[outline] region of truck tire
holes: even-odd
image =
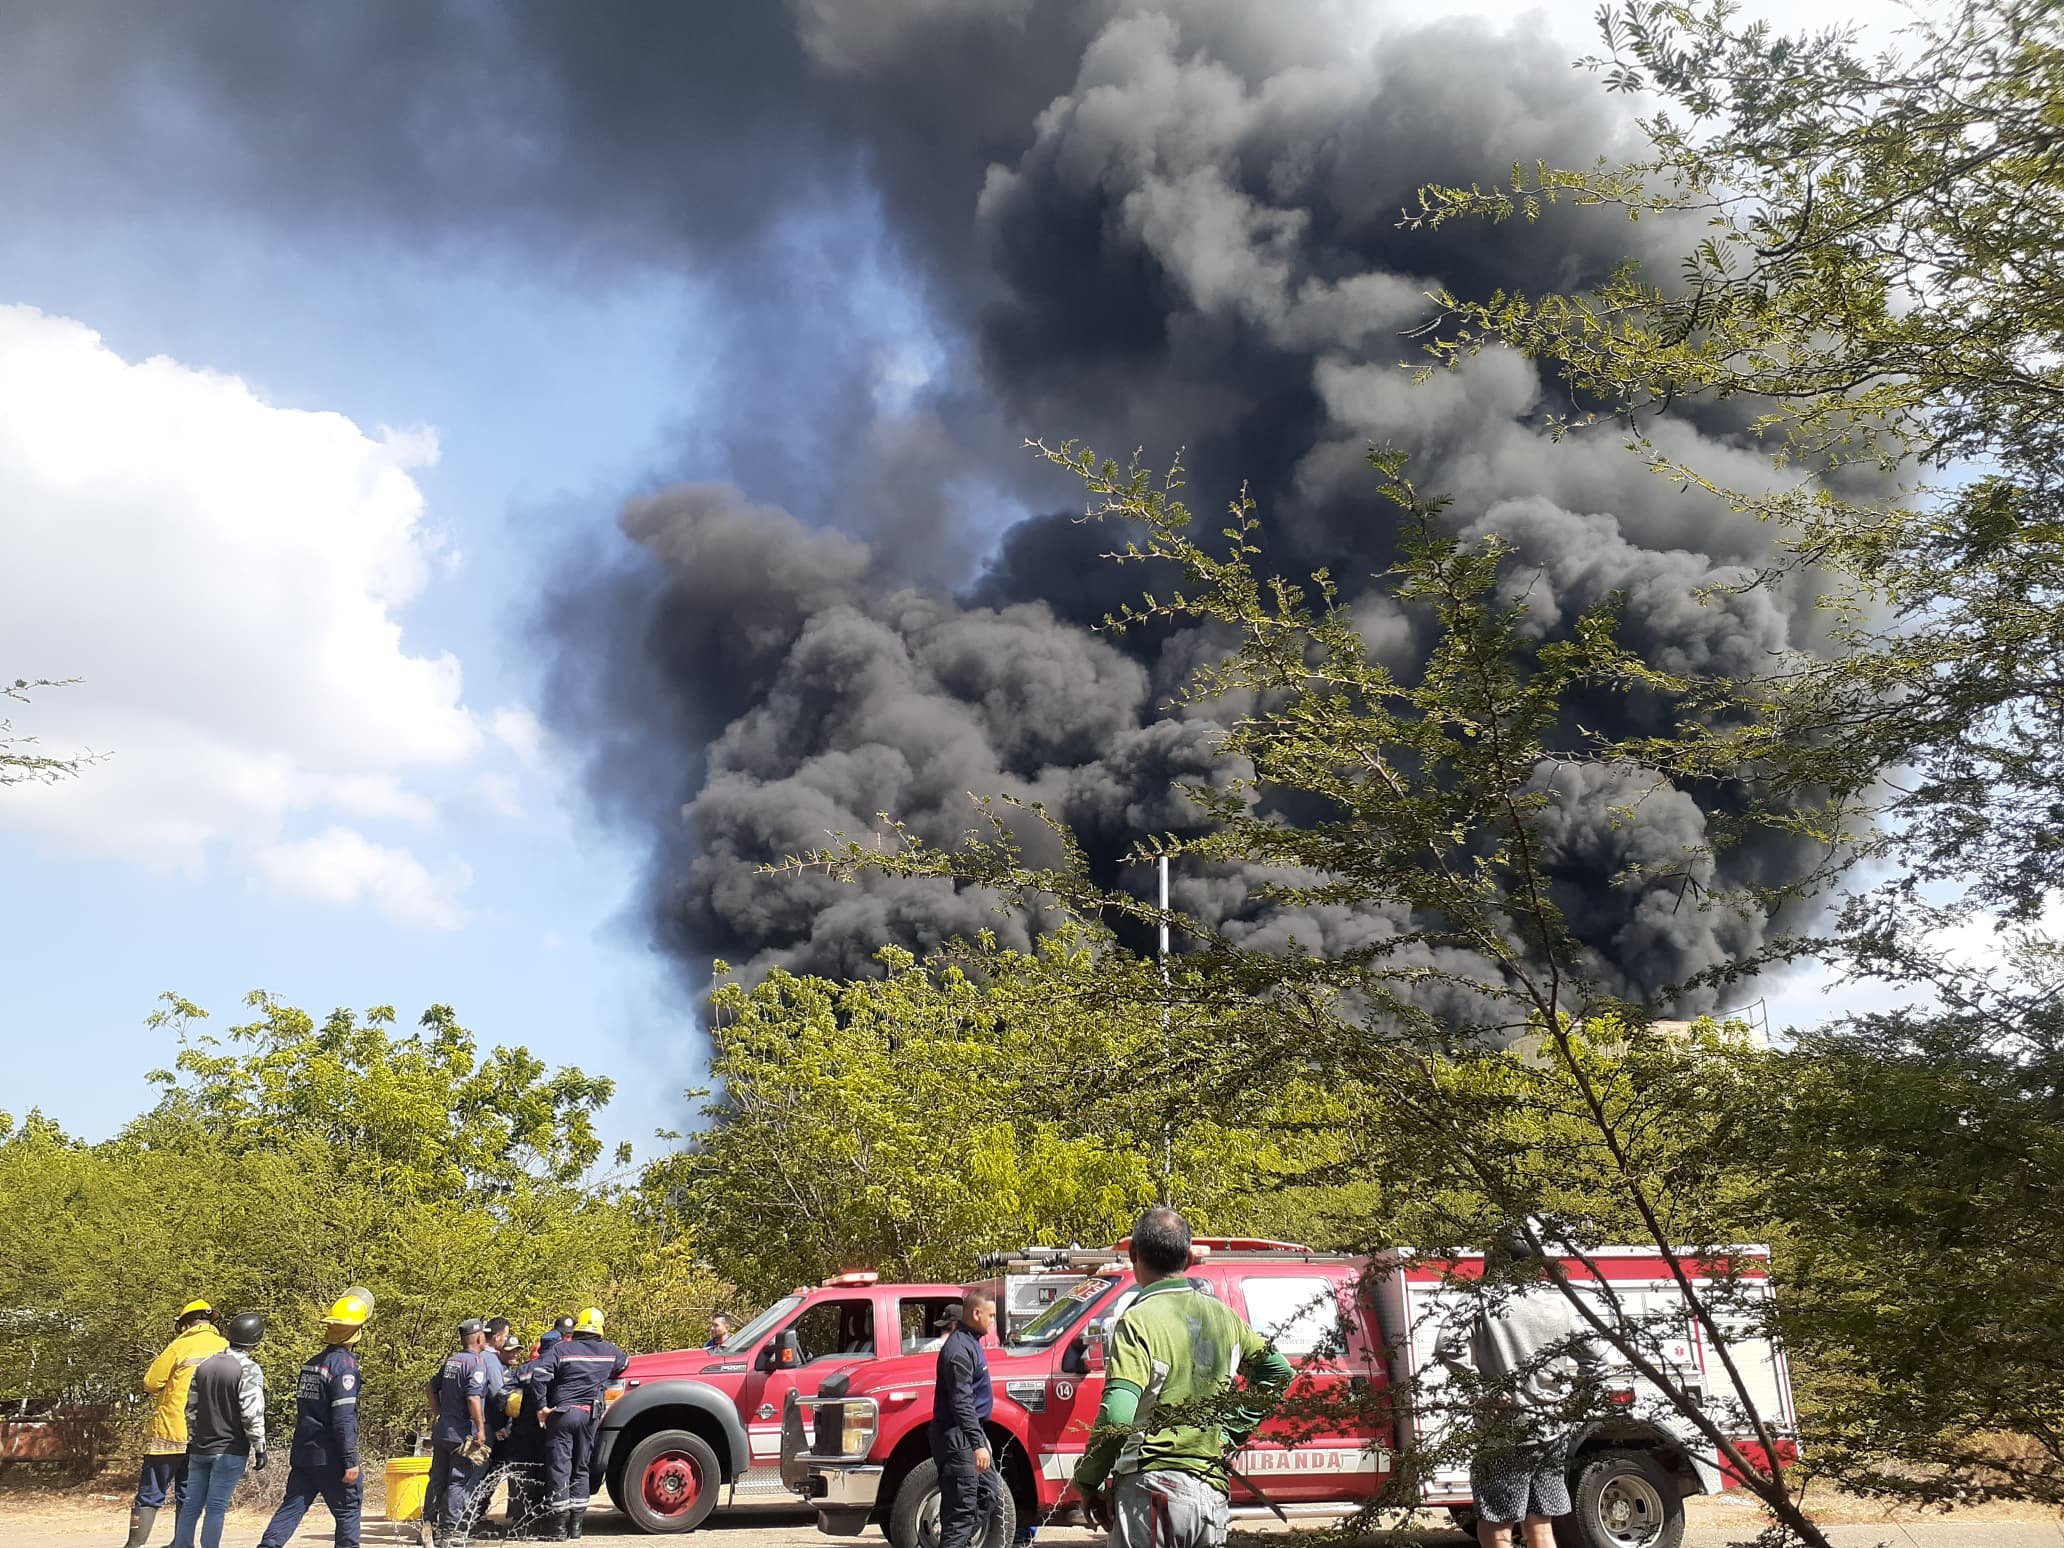
[[[1560,1548],[1679,1548],[1685,1529],[1683,1501],[1676,1481],[1651,1449],[1628,1448],[1599,1450],[1580,1455],[1570,1474],[1573,1514],[1554,1521],[1555,1535]]]
[[[715,1508],[722,1485],[722,1471],[714,1450],[699,1436],[687,1430],[665,1429],[648,1435],[630,1450],[611,1496],[640,1531],[656,1534],[686,1533],[701,1525]]]
[[[928,1457],[914,1465],[899,1486],[885,1523],[886,1533],[892,1548],[939,1548],[939,1488],[937,1463]],[[1011,1491],[1000,1472],[996,1474],[995,1492],[1000,1504],[990,1519],[988,1531],[978,1538],[973,1548],[1011,1548],[1016,1532],[1016,1505]]]

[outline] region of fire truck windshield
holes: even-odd
[[[790,1295],[782,1298],[754,1318],[738,1331],[715,1352],[727,1355],[749,1353],[773,1327],[802,1304],[803,1297],[796,1295]]]
[[[1013,1347],[1039,1349],[1051,1347],[1068,1333],[1119,1281],[1102,1275],[1093,1275],[1057,1298],[1010,1340]]]

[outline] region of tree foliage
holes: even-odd
[[[1638,2],[1601,11],[1607,84],[1651,95],[1650,153],[1626,166],[1516,168],[1505,187],[1427,188],[1406,224],[1535,217],[1547,202],[1570,201],[1685,233],[1682,267],[1666,275],[1629,265],[1584,294],[1447,296],[1429,348],[1448,363],[1493,344],[1521,349],[1556,373],[1584,408],[1553,423],[1562,434],[1618,425],[1660,476],[1713,491],[1773,522],[1786,547],[1777,565],[1823,593],[1834,636],[1825,656],[1782,663],[1738,699],[1739,715],[1694,728],[1670,752],[1677,768],[1753,769],[1776,803],[1816,788],[1845,816],[1822,830],[1888,862],[1888,881],[1848,897],[1819,953],[1909,986],[1913,1003],[1896,1014],[1851,1018],[1802,1041],[1758,1091],[1746,1154],[1789,1238],[1791,1347],[1813,1384],[1822,1436],[1814,1462],[1854,1485],[1933,1499],[1994,1492],[2057,1500],[2064,1387],[2055,1368],[2051,1200],[2064,1182],[2055,1146],[2054,905],[2064,834],[2064,511],[2064,12],[2042,0],[1973,0],[1914,16],[1895,47],[1870,54],[1845,27],[1803,37],[1737,21],[1734,7]],[[1769,488],[1740,488],[1662,452],[1646,432],[1654,411],[1698,399],[1727,405],[1780,469]]]
[[[574,1069],[548,1070],[523,1048],[497,1049],[485,1063],[448,1007],[432,1007],[416,1035],[395,1035],[391,1011],[333,1013],[321,1023],[268,995],[250,997],[260,1017],[219,1044],[192,1034],[200,1009],[173,996],[155,1023],[184,1035],[174,1069],[158,1072],[161,1100],[104,1144],[79,1143],[33,1112],[19,1124],[0,1117],[0,1307],[15,1315],[0,1333],[0,1393],[24,1397],[61,1391],[126,1394],[169,1335],[173,1311],[196,1295],[227,1311],[261,1310],[271,1326],[263,1351],[277,1423],[291,1422],[292,1369],[318,1344],[329,1302],[349,1284],[365,1284],[378,1300],[362,1349],[371,1433],[387,1441],[420,1420],[419,1389],[462,1316],[498,1315],[533,1324],[593,1302],[610,1308],[613,1333],[635,1348],[699,1343],[704,1317],[725,1290],[623,1183],[589,1173],[599,1150],[591,1120],[611,1087]]]
[[[884,978],[838,982],[777,972],[750,988],[726,983],[714,995],[712,1076],[722,1087],[705,1105],[706,1130],[648,1174],[646,1193],[669,1196],[714,1266],[736,1284],[767,1296],[841,1268],[866,1266],[897,1277],[963,1279],[979,1252],[1035,1244],[1116,1241],[1144,1205],[1170,1195],[1205,1229],[1325,1233],[1343,1198],[1324,1167],[1346,1160],[1345,1104],[1306,1085],[1241,1109],[1220,1108],[1208,1094],[1223,1074],[1221,1042],[1192,1010],[1177,1009],[1166,1027],[1145,983],[1112,984],[1108,938],[1080,929],[1054,936],[1029,955],[974,942],[930,962],[886,948]]]
[[[52,783],[76,774],[85,766],[99,760],[99,756],[89,751],[69,756],[56,756],[40,751],[37,737],[16,730],[10,718],[0,718],[0,786],[31,783]],[[57,680],[17,678],[11,682],[0,681],[0,696],[26,705],[35,691],[73,686],[78,679]]]

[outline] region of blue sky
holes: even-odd
[[[611,542],[615,503],[656,464],[672,428],[693,414],[706,374],[697,367],[701,296],[692,277],[652,273],[598,292],[526,277],[497,262],[428,263],[377,245],[311,254],[243,224],[165,218],[11,223],[0,235],[0,301],[83,321],[126,361],[157,355],[241,377],[272,405],[340,411],[362,426],[433,427],[441,455],[417,475],[431,528],[462,556],[399,614],[408,653],[458,657],[467,704],[490,708],[534,704],[538,664],[525,613],[560,542]],[[0,829],[12,1036],[0,1107],[40,1106],[71,1129],[98,1138],[148,1102],[145,1073],[173,1050],[143,1023],[160,990],[175,989],[230,1021],[244,990],[263,987],[313,1009],[391,1001],[406,1018],[437,999],[452,1002],[485,1042],[524,1042],[549,1058],[616,1075],[621,1090],[606,1119],[611,1138],[640,1138],[685,1114],[677,1092],[697,1078],[701,1050],[691,1016],[625,914],[635,858],[583,819],[564,762],[550,754],[509,774],[519,815],[448,802],[425,849],[456,853],[471,872],[462,928],[426,929],[367,908],[280,897],[262,889],[218,847],[199,874],[90,853],[31,828]],[[61,637],[33,661],[9,661],[7,672],[72,671]],[[13,717],[58,747],[48,696]],[[66,726],[92,721],[94,682],[65,694]],[[122,759],[122,737],[112,729],[87,740]]]

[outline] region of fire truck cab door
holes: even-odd
[[[810,1299],[787,1324],[769,1335],[768,1344],[779,1349],[784,1332],[795,1334],[796,1363],[778,1365],[770,1372],[755,1370],[748,1378],[741,1403],[753,1467],[772,1467],[779,1462],[783,1409],[791,1391],[801,1397],[815,1396],[825,1380],[875,1357],[879,1297],[865,1290],[849,1294]]]
[[[1373,1431],[1365,1400],[1371,1384],[1382,1382],[1381,1344],[1361,1303],[1355,1269],[1350,1265],[1302,1264],[1275,1270],[1227,1263],[1219,1288],[1257,1331],[1272,1340],[1296,1373],[1285,1401],[1232,1463],[1276,1504],[1365,1501],[1380,1488],[1388,1451],[1370,1444]],[[1231,1495],[1234,1505],[1259,1504],[1252,1491],[1235,1480]]]

